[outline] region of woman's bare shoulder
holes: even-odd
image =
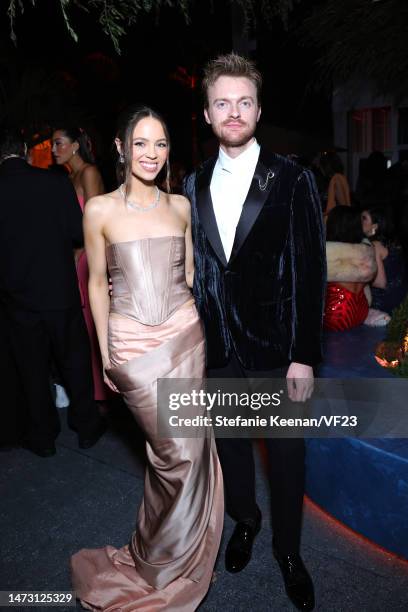
[[[86,203],[85,209],[85,213],[87,216],[100,215],[108,215],[117,205],[120,200],[120,197],[116,189],[115,191],[108,193],[92,197]]]
[[[81,174],[83,176],[87,175],[91,175],[95,174],[99,175],[100,173],[96,165],[95,164],[87,163],[86,163],[82,169]]]
[[[79,184],[83,186],[83,185],[92,181],[99,180],[101,176],[99,171],[96,165],[88,163],[86,163],[80,170],[77,174],[77,178],[76,179]]]
[[[181,214],[190,215],[190,201],[185,196],[178,194],[168,194],[169,202],[171,206],[174,206],[174,209]]]
[[[170,204],[180,207],[190,208],[190,202],[186,196],[179,194],[168,194]]]
[[[187,224],[190,224],[191,212],[190,201],[186,197],[182,195],[176,194],[168,194],[170,206],[174,207],[175,212],[182,217]]]

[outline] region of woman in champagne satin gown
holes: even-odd
[[[131,113],[116,141],[124,172],[123,185],[116,191],[90,200],[85,210],[84,225],[86,246],[90,272],[89,294],[108,384],[120,392],[146,437],[147,463],[143,499],[139,511],[135,530],[128,545],[118,549],[109,546],[95,550],[83,549],[72,557],[72,580],[76,594],[85,608],[92,610],[131,612],[140,611],[193,612],[208,591],[219,546],[223,523],[223,484],[212,429],[206,428],[203,436],[194,438],[162,438],[157,431],[157,378],[187,378],[202,379],[204,375],[204,341],[201,325],[191,294],[193,263],[189,203],[185,198],[159,191],[154,182],[168,167],[169,140],[166,125],[152,109],[140,108]],[[106,258],[112,280],[112,300],[106,299]]]

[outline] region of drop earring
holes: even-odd
[[[124,164],[125,159],[124,158],[123,154],[121,153],[119,157],[119,162],[122,164]]]

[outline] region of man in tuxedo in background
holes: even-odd
[[[320,203],[312,175],[293,162],[260,148],[253,135],[261,113],[260,98],[262,77],[251,61],[232,53],[218,58],[207,65],[204,76],[205,119],[211,126],[220,143],[218,156],[208,160],[185,180],[185,192],[192,204],[192,221],[195,256],[194,295],[205,327],[208,375],[217,378],[286,376],[290,398],[301,402],[310,397],[313,387],[313,368],[321,359],[322,322],[326,272],[325,245]],[[304,439],[265,439],[268,456],[268,474],[272,492],[273,551],[282,572],[288,596],[297,608],[310,611],[314,606],[313,584],[299,554],[304,486]],[[251,441],[247,439],[217,439],[217,445],[225,482],[227,511],[237,522],[226,550],[226,569],[231,572],[240,572],[250,561],[253,541],[261,526],[261,513],[256,503],[254,461]]]
[[[0,133],[0,305],[20,378],[27,416],[23,446],[42,457],[55,455],[55,440],[60,430],[59,417],[51,396],[50,383],[50,358],[55,360],[69,394],[68,424],[77,431],[79,448],[88,448],[94,445],[103,433],[105,428],[93,398],[93,385],[89,341],[82,312],[73,253],[73,248],[83,246],[82,214],[72,185],[68,178],[29,165],[25,159],[27,148],[18,129],[4,127]]]

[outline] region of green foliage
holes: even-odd
[[[407,94],[408,82],[408,0],[324,0],[304,22],[301,29],[302,37],[306,43],[321,48],[321,57],[318,63],[320,84],[330,89],[333,82],[343,82],[356,77],[370,80],[374,82],[379,93],[393,93],[401,97]]]
[[[406,356],[402,361],[398,367],[391,369],[391,372],[395,375],[401,377],[408,377],[408,359]]]
[[[204,0],[87,0],[53,0],[60,7],[67,29],[74,40],[78,40],[74,25],[68,11],[74,7],[96,15],[102,31],[111,39],[116,51],[120,54],[120,40],[127,33],[129,26],[135,23],[140,14],[155,14],[157,17],[164,8],[177,10],[184,18],[187,24],[190,20],[194,3],[200,1],[202,5]],[[289,15],[297,0],[226,0],[240,6],[244,14],[246,23],[252,23],[258,15],[270,24],[274,16],[279,16],[286,25]],[[37,0],[9,0],[7,12],[10,22],[10,36],[15,44],[17,39],[14,27],[18,15],[23,13],[26,5],[36,6]],[[211,9],[215,0],[205,0]]]
[[[402,359],[402,360],[399,366],[393,369],[392,372],[395,376],[404,377],[408,377],[408,358],[407,356]]]
[[[387,327],[386,341],[397,342],[399,346],[402,346],[405,338],[408,333],[408,294],[404,300],[400,305],[400,306],[393,311],[391,320]],[[407,352],[398,366],[390,371],[397,376],[404,377],[408,377],[408,353]]]
[[[87,7],[99,14],[99,22],[103,31],[111,40],[114,45],[116,52],[120,55],[120,40],[122,36],[126,34],[127,27],[135,23],[140,13],[156,13],[157,16],[161,9],[165,7],[179,10],[187,22],[189,21],[189,8],[190,0],[121,0],[117,1],[113,0],[88,0]],[[84,8],[82,4],[80,8]]]
[[[246,25],[254,21],[255,21],[257,16],[261,18],[270,26],[274,17],[279,16],[283,23],[287,28],[289,16],[295,5],[299,0],[229,0],[229,2],[239,5],[244,15]]]
[[[397,342],[401,345],[405,336],[408,332],[408,294],[403,302],[393,311],[391,320],[387,327],[387,331],[386,340],[392,342]]]
[[[120,53],[120,39],[126,32],[127,28],[135,22],[140,13],[158,12],[165,6],[180,10],[187,20],[190,0],[86,0],[54,0],[55,4],[59,6],[63,16],[66,27],[73,39],[77,42],[78,38],[68,10],[74,7],[96,15],[102,30],[111,40],[117,52]],[[38,0],[9,0],[8,14],[10,21],[10,34],[13,42],[17,42],[14,26],[17,16],[24,13],[25,5],[30,4],[35,7]]]
[[[17,39],[15,32],[14,27],[15,20],[19,12],[24,13],[24,0],[9,0],[9,5],[7,11],[10,23],[10,36],[15,44]],[[34,7],[35,3],[35,0],[29,0]]]

